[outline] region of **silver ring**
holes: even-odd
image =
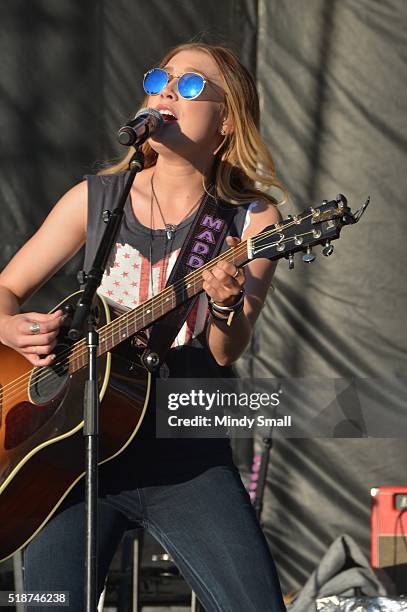
[[[234,273],[233,278],[236,278],[238,276],[239,272],[239,268],[236,268],[236,272]]]
[[[37,322],[35,322],[31,324],[29,329],[32,334],[38,334],[40,331],[40,324]]]

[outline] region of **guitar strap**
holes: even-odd
[[[174,283],[182,282],[183,278],[192,271],[199,268],[206,263],[216,257],[219,252],[236,213],[238,207],[216,199],[208,193],[203,199],[166,284],[166,288]],[[164,361],[166,355],[174,340],[187,318],[199,296],[195,296],[181,304],[158,321],[150,329],[149,339],[142,357],[143,364],[149,371],[155,371]]]

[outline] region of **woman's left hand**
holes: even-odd
[[[204,290],[210,298],[219,305],[226,306],[231,306],[236,303],[246,280],[244,270],[227,261],[223,260],[210,270],[204,270],[202,274]],[[239,238],[228,236],[225,240],[229,246],[237,246],[240,242]]]

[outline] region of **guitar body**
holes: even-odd
[[[83,357],[84,367],[71,374],[68,368],[35,368],[17,352],[0,344],[0,561],[4,560],[28,543],[49,519],[65,497],[85,473],[85,449],[83,433],[83,391],[87,374],[85,354]],[[147,406],[150,388],[150,375],[141,364],[138,350],[127,340],[117,346],[112,353],[108,352],[98,357],[98,369],[100,396],[99,447],[99,464],[106,462],[121,453],[134,437],[142,422]],[[114,315],[103,298],[99,296],[94,309],[98,328],[107,324]],[[60,333],[55,364],[74,349],[66,340],[67,327]],[[76,304],[80,293],[68,298],[53,310],[60,308],[69,303]]]

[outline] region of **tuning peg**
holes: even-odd
[[[291,253],[290,253],[286,255],[286,259],[288,260],[288,266],[289,270],[295,269],[294,268],[294,255]]]
[[[329,242],[331,241],[327,240],[322,251],[324,256],[329,256],[333,253],[334,249],[334,246]]]
[[[346,197],[342,194],[339,193],[336,197],[335,199],[338,205],[338,208],[342,209],[346,207],[347,205],[347,201]]]
[[[309,246],[308,245],[306,251],[302,257],[303,261],[306,263],[311,263],[315,260],[316,256],[312,253],[312,248]]]

